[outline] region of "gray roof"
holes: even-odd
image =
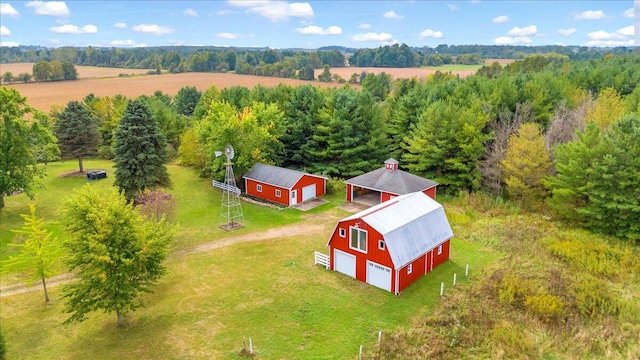
[[[383,167],[350,179],[345,182],[349,184],[366,188],[377,191],[381,191],[401,195],[425,190],[438,185],[439,183],[398,169],[393,171],[387,170]]]
[[[276,186],[287,189],[292,189],[295,184],[305,175],[307,175],[319,178],[326,179],[325,177],[320,176],[289,169],[279,167],[260,163],[256,163],[243,177],[243,178],[257,181],[263,183]]]
[[[361,219],[384,236],[386,246],[396,269],[402,268],[407,264],[452,237],[453,233],[442,205],[420,191],[400,196],[343,219],[342,221],[348,220]]]

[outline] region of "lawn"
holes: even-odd
[[[313,251],[327,252],[326,244],[335,222],[348,214],[335,207],[343,202],[342,194],[327,195],[329,203],[306,214],[296,209],[275,209],[242,202],[247,227],[231,232],[219,229],[220,193],[192,169],[169,165],[169,170],[174,186],[170,191],[175,197],[179,228],[174,251],[167,261],[168,272],[155,289],[155,293],[143,297],[147,306],[127,315],[127,327],[116,328],[115,314],[95,313],[84,323],[62,324],[66,316],[59,286],[49,288],[52,304],[44,306],[41,290],[0,298],[0,318],[8,349],[8,358],[51,359],[86,359],[99,354],[102,359],[141,358],[185,359],[238,358],[237,354],[250,339],[260,359],[340,359],[356,357],[360,345],[372,347],[379,331],[388,332],[410,325],[413,319],[430,312],[439,302],[440,283],[445,282],[446,292],[451,290],[453,273],[457,273],[459,286],[465,286],[464,267],[469,263],[472,280],[499,255],[472,243],[454,239],[451,260],[447,262],[397,296],[313,264]],[[59,177],[61,173],[77,168],[77,162],[71,161],[48,164],[48,174],[36,195],[37,212],[62,239],[65,235],[58,224],[60,204],[73,190],[86,184],[106,189],[113,184],[113,169],[110,161],[86,160],[85,168],[99,168],[109,171],[108,179],[91,181],[81,177]],[[23,195],[5,199],[7,206],[1,213],[2,256],[6,257],[12,229],[23,225],[18,214],[27,212],[29,200]],[[298,233],[239,243],[204,251],[184,251],[200,245],[236,239],[262,239],[274,229],[299,224]],[[17,281],[15,276],[3,276],[2,285]]]

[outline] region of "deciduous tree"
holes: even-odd
[[[171,187],[171,182],[167,170],[164,164],[168,160],[166,148],[166,140],[160,131],[157,123],[145,103],[141,100],[133,100],[127,106],[114,135],[114,167],[116,168],[114,185],[118,186],[124,193],[127,199],[132,200],[137,194],[146,189],[153,189],[157,187]]]
[[[46,279],[54,274],[59,268],[59,261],[62,257],[63,251],[61,244],[51,231],[46,230],[44,224],[44,219],[36,217],[36,208],[34,204],[30,204],[30,215],[20,214],[24,221],[24,225],[20,230],[11,230],[16,233],[24,236],[24,241],[20,243],[14,243],[9,245],[20,249],[18,255],[10,258],[2,263],[2,271],[23,271],[27,276],[27,284],[32,284],[37,281],[41,281],[43,287],[45,300],[48,304],[50,300],[46,284]]]
[[[65,322],[84,321],[88,313],[99,310],[116,313],[118,325],[124,325],[124,315],[142,305],[140,294],[151,292],[151,288],[166,271],[163,263],[173,239],[173,229],[162,218],[158,221],[146,221],[117,189],[104,192],[99,192],[87,184],[64,203],[63,225],[72,238],[64,244],[70,253],[66,262],[79,280],[63,287],[63,296],[66,300],[65,312],[72,314]]]
[[[28,196],[33,197],[33,185],[35,178],[44,174],[42,170],[37,168],[32,141],[33,135],[27,122],[23,117],[33,110],[26,104],[26,98],[21,96],[17,90],[5,87],[0,87],[0,203],[0,209],[4,207],[4,197],[16,191],[24,191]]]
[[[507,191],[510,196],[515,199],[520,199],[525,206],[534,206],[541,203],[546,196],[546,190],[542,184],[542,180],[549,175],[552,166],[549,155],[546,150],[543,137],[539,125],[535,123],[527,123],[521,125],[517,132],[509,137],[505,157],[500,164],[503,171],[503,176]]]
[[[100,143],[99,125],[98,121],[91,113],[89,109],[77,101],[71,101],[63,111],[59,114],[54,129],[63,158],[78,158],[79,172],[84,172],[83,163],[83,157],[97,154],[97,150]]]

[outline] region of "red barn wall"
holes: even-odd
[[[449,259],[450,253],[450,238],[443,243],[442,244],[442,252],[439,256],[437,252],[438,248],[437,246],[434,250],[433,248],[433,268],[435,268]]]
[[[385,246],[385,250],[379,250],[377,241],[384,238],[376,230],[372,228],[366,223],[360,219],[348,220],[350,221],[339,222],[331,238],[329,247],[331,270],[334,270],[334,248],[356,256],[356,278],[361,281],[366,282],[366,261],[368,260],[390,268],[394,271],[393,264]],[[349,247],[349,239],[350,227],[354,226],[358,222],[358,227],[367,231],[367,254]],[[345,229],[345,238],[340,237],[339,232],[340,227]]]
[[[349,184],[347,184],[346,191],[346,201],[349,202],[353,201],[353,185]]]
[[[412,266],[412,271],[409,275],[407,271],[409,264],[408,264],[400,270],[399,279],[399,292],[403,291],[407,287],[415,281],[421,277],[426,274],[425,269],[426,258],[429,253],[421,256],[417,259],[410,263]]]
[[[385,192],[381,192],[380,195],[381,196],[380,200],[381,202],[385,202],[397,196],[396,194],[393,194]]]
[[[423,193],[431,198],[435,200],[436,198],[436,186],[433,187],[425,190],[424,189]]]
[[[249,179],[245,179],[245,190],[247,194],[287,206],[289,206],[289,190],[271,185],[258,182],[254,180]],[[278,189],[282,192],[280,197],[276,197],[276,189]],[[258,184],[262,185],[262,191],[260,192],[257,191],[257,186]]]
[[[316,186],[316,197],[319,197],[325,194],[326,191],[325,180],[326,179],[312,176],[304,175],[292,188],[297,190],[297,203],[302,202],[302,189],[306,186],[313,185],[315,182]]]

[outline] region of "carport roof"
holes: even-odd
[[[397,169],[392,171],[388,170],[383,167],[350,179],[345,182],[349,184],[377,191],[401,195],[425,190],[437,186],[437,182]]]
[[[289,169],[279,167],[260,163],[256,163],[243,177],[244,178],[287,189],[292,189],[301,178],[306,175],[319,178],[326,179],[325,177],[320,176]]]

